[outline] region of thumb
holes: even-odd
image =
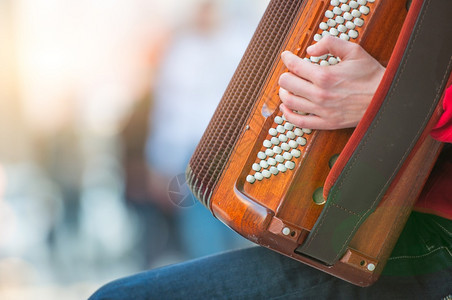
[[[327,54],[331,54],[334,56],[339,57],[343,59],[352,52],[353,49],[358,46],[357,44],[343,40],[339,38],[330,36],[324,36],[320,41],[313,45],[307,48],[307,53],[312,56],[321,56]]]

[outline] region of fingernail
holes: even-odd
[[[283,94],[288,93],[284,88],[280,87],[278,94],[280,96]]]

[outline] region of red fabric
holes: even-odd
[[[448,219],[452,220],[452,147],[451,147],[443,152],[436,164],[414,208],[417,211],[434,214]]]
[[[452,143],[452,84],[446,91],[445,96],[443,100],[443,107],[444,111],[440,119],[435,127],[431,132],[431,136],[437,140],[444,142]]]
[[[421,194],[416,204],[414,209],[421,212],[430,213],[452,220],[452,146],[445,149],[439,158]],[[431,132],[432,137],[440,141],[448,143],[452,143],[452,84],[447,90],[443,99],[443,105],[444,111],[436,126]]]

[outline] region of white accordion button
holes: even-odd
[[[267,170],[263,170],[262,173],[262,175],[266,178],[270,178],[271,177],[271,173]]]
[[[270,171],[273,175],[277,175],[279,172],[279,171],[276,167],[272,167],[271,166]]]
[[[286,143],[282,143],[281,146],[281,148],[285,151],[286,151],[290,150],[290,146]]]
[[[278,125],[276,129],[279,133],[284,133],[285,131],[284,127],[282,125]]]
[[[302,128],[302,131],[307,134],[313,133],[312,132],[312,130],[308,128]]]
[[[288,131],[286,134],[287,138],[292,139],[294,139],[296,136],[294,132],[292,131]]]
[[[346,20],[352,20],[353,18],[353,17],[349,12],[345,12],[347,13],[344,13],[343,18]]]
[[[295,167],[295,163],[291,161],[287,161],[285,164],[285,167],[288,169],[293,170]]]
[[[303,136],[304,133],[303,132],[300,128],[296,128],[294,131],[295,135],[299,136]]]
[[[344,12],[346,12],[350,11],[350,6],[346,4],[342,4],[341,6],[341,10]]]
[[[336,23],[340,24],[344,23],[345,19],[344,21],[344,17],[340,16],[337,16],[335,19]]]
[[[268,148],[272,146],[272,145],[271,141],[268,140],[264,140],[263,145],[264,147]]]
[[[338,7],[334,7],[333,9],[333,13],[337,15],[341,15],[342,13],[342,12],[341,8]]]
[[[327,21],[327,25],[331,27],[332,27],[336,26],[337,22],[335,20],[331,19],[330,19],[328,20]]]
[[[350,38],[347,34],[343,33],[340,35],[340,37],[343,41],[344,40],[348,41]]]
[[[370,10],[369,7],[365,6],[361,6],[359,9],[360,12],[365,15],[369,14]]]
[[[359,10],[355,9],[351,12],[351,13],[354,18],[359,18],[361,16],[361,12]]]
[[[319,41],[320,41],[322,37],[323,36],[319,34],[315,34],[314,37],[314,41],[318,42]]]
[[[332,11],[328,10],[325,12],[325,17],[329,19],[333,18],[334,17],[334,13]]]
[[[252,169],[257,172],[261,170],[261,168],[260,164],[255,163],[252,165]]]
[[[281,155],[276,155],[275,158],[276,161],[280,163],[284,162],[284,157]]]
[[[320,59],[318,58],[320,57],[311,56],[310,58],[311,62],[316,63],[318,63]]]
[[[270,158],[268,159],[268,163],[271,167],[272,166],[276,165],[276,160],[274,158]]]
[[[339,33],[338,29],[334,28],[330,28],[329,33],[334,36],[337,36]]]
[[[287,121],[284,125],[284,128],[287,130],[292,130],[294,127],[294,125],[288,122]]]
[[[359,27],[363,26],[364,24],[364,20],[359,18],[355,18],[354,20],[354,24]]]
[[[254,176],[250,175],[249,174],[246,178],[247,182],[251,183],[251,184],[255,182],[255,180],[256,180]]]
[[[279,138],[275,137],[272,137],[271,139],[271,143],[274,145],[278,145],[280,141]],[[268,148],[272,146],[270,144],[270,146]]]
[[[276,129],[274,128],[270,128],[269,130],[269,134],[272,136],[276,136],[278,133]]]
[[[273,147],[273,149],[274,153],[278,154],[282,153],[282,151],[281,147],[277,146]]]
[[[358,4],[361,5],[366,5],[367,4],[367,0],[357,0]]]
[[[283,121],[282,117],[278,116],[276,116],[274,120],[276,124],[280,124],[279,125],[283,123]]]
[[[328,66],[329,65],[328,61],[324,60],[323,59],[320,63],[320,66]]]
[[[348,34],[351,38],[356,39],[358,36],[358,32],[355,30],[350,30],[348,33]]]
[[[338,29],[339,32],[345,33],[347,31],[347,27],[341,24],[342,25],[339,25],[337,29]],[[347,24],[349,22],[348,20]]]
[[[256,172],[254,176],[256,180],[257,179],[259,181],[261,181],[263,179],[263,175],[259,172]]]
[[[346,28],[350,29],[350,30],[355,28],[355,24],[353,22],[349,21],[347,21],[345,27],[346,25]]]
[[[304,146],[306,145],[307,141],[306,139],[302,137],[298,137],[297,140],[296,140],[299,145]]]
[[[278,137],[281,142],[286,142],[288,139],[288,137],[284,134],[280,134]]]
[[[288,153],[290,152],[285,152],[283,155],[284,159],[287,160],[291,160],[293,158],[292,154]]]
[[[281,164],[278,164],[277,168],[280,172],[284,172],[283,173],[287,171],[287,167],[286,169],[285,165]]]
[[[262,160],[260,162],[260,166],[265,169],[269,166],[267,162],[268,161]]]
[[[354,9],[358,8],[359,5],[358,2],[354,1],[350,1],[349,6]]]
[[[327,23],[323,22],[322,21],[319,25],[319,28],[323,30],[327,30],[329,26],[328,25]]]
[[[257,156],[258,156],[258,158],[262,160],[263,159],[265,159],[267,157],[265,153],[261,151],[260,151]]]
[[[299,158],[301,155],[301,151],[296,149],[293,149],[291,152],[292,156],[296,158]]]
[[[330,65],[334,65],[338,63],[337,59],[334,57],[330,57],[328,60],[328,61]],[[341,35],[342,37],[342,34]]]
[[[282,231],[282,233],[283,235],[288,236],[291,232],[290,228],[286,227],[284,227]]]
[[[292,140],[289,141],[289,146],[292,148],[297,148],[298,147],[298,143],[296,141]]]
[[[338,6],[340,2],[338,1],[340,0],[331,0],[330,2],[331,6]]]
[[[375,270],[376,266],[374,264],[370,263],[369,265],[368,263],[367,269],[372,272]]]
[[[270,157],[274,155],[274,151],[271,149],[266,149],[265,154],[269,157]]]

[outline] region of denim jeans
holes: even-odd
[[[267,249],[258,246],[207,257],[145,272],[109,283],[97,291],[90,299],[300,299],[442,299],[452,294],[452,221],[430,215],[413,212],[379,280],[372,287],[360,288]]]

